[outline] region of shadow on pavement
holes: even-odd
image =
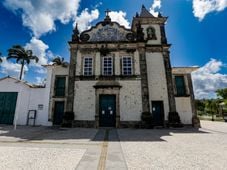
[[[108,141],[112,142],[117,141],[145,141],[147,142],[164,141],[162,138],[164,136],[171,136],[175,134],[205,134],[210,132],[205,132],[195,128],[187,127],[175,129],[145,129],[126,129],[102,128],[98,129],[90,128],[64,128],[42,127],[38,127],[18,126],[17,130],[13,130],[13,126],[0,126],[0,141],[4,141],[33,140],[40,140],[63,141],[61,140],[68,141],[72,141],[76,142],[83,141],[83,142],[94,141],[100,142],[103,141],[106,134],[108,131]]]

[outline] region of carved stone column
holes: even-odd
[[[77,51],[79,50],[71,48],[70,51],[70,55],[71,53],[70,58],[69,70],[68,83],[68,89],[67,98],[66,111],[69,112],[73,112],[74,108],[73,109],[74,103],[74,95],[75,79],[76,62],[77,55]]]
[[[140,67],[141,81],[141,85],[142,101],[142,111],[145,112],[150,112],[149,97],[149,89],[148,84],[147,71],[147,67],[146,58],[145,49],[143,48],[139,48]]]
[[[168,94],[169,108],[169,112],[176,112],[176,104],[174,94],[174,89],[172,79],[172,70],[170,61],[169,52],[170,51],[165,51],[163,52],[164,62],[166,75],[167,87]]]

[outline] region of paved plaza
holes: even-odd
[[[97,129],[75,128],[71,129],[42,127],[33,127],[19,126],[17,130],[13,130],[13,126],[0,126],[0,170],[17,169],[26,170],[37,169],[42,170],[49,169],[58,170],[66,169],[73,170],[77,169],[81,170],[106,169],[114,169],[118,170],[125,169],[199,169],[212,169],[219,170],[227,169],[227,123],[219,122],[201,121],[202,128],[196,129],[186,127],[178,129]]]

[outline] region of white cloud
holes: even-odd
[[[199,18],[200,21],[204,19],[205,16],[209,13],[216,11],[218,12],[224,10],[227,6],[227,0],[193,0],[193,12],[195,17]]]
[[[1,63],[0,72],[6,75],[14,76],[15,77],[19,78],[19,76],[21,69],[21,64],[15,63],[14,63],[6,59],[6,57],[2,57],[3,62]],[[24,68],[24,72],[27,72],[28,70],[28,68],[25,64]]]
[[[227,74],[222,74],[218,72],[224,67],[226,67],[226,65],[221,61],[219,61],[215,59],[210,59],[210,61],[202,67],[193,73],[192,74],[194,88],[194,92],[195,96],[197,99],[208,98],[215,98],[216,96],[215,91],[218,89],[227,87]]]
[[[158,14],[157,10],[161,8],[161,0],[154,0],[152,5],[150,9],[150,13],[155,16],[156,16],[157,18]]]
[[[78,28],[81,33],[83,31],[90,28],[91,26],[91,24],[90,26],[91,22],[97,19],[98,19],[99,15],[99,11],[97,9],[93,10],[89,13],[87,8],[83,10],[80,15],[75,17],[75,21],[73,25],[75,28],[77,22],[78,24]]]
[[[35,77],[35,82],[33,82],[34,84],[39,85],[45,85],[46,81],[46,79],[42,77]]]
[[[124,17],[126,17],[126,12],[120,11],[116,12],[118,11],[111,11],[109,14],[109,15],[111,19],[111,21],[113,21],[117,22],[121,25],[125,26],[126,28],[130,28],[130,24],[128,20]]]
[[[4,2],[4,6],[15,13],[16,14],[21,14],[22,19],[23,21],[23,25],[31,29],[34,35],[37,37],[41,36],[43,34],[56,30],[55,25],[55,21],[59,21],[64,24],[68,23],[69,21],[74,19],[76,17],[79,4],[80,0],[5,0]]]
[[[39,65],[44,65],[48,63],[48,60],[46,54],[46,50],[50,47],[42,41],[34,37],[30,40],[30,42],[25,45],[25,48],[28,49],[32,50],[34,55],[36,55],[39,59],[38,65],[37,63],[36,65],[33,61],[32,64],[32,65],[41,66]]]

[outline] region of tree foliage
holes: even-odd
[[[222,98],[223,99],[227,99],[227,88],[223,88],[225,89],[220,89],[216,90],[216,92],[217,96]]]
[[[60,65],[64,67],[67,67],[68,66],[68,62],[64,61],[64,60],[63,56],[62,58],[58,56],[57,57],[52,60],[52,61],[54,64],[55,65]]]
[[[31,60],[35,60],[36,64],[39,60],[38,57],[34,55],[33,54],[32,50],[28,50],[24,49],[25,48],[19,45],[15,45],[13,46],[8,51],[8,55],[7,60],[12,59],[16,59],[16,63],[20,63],[21,65],[21,69],[19,79],[21,80],[23,72],[24,66],[26,64],[28,65],[29,64]]]

